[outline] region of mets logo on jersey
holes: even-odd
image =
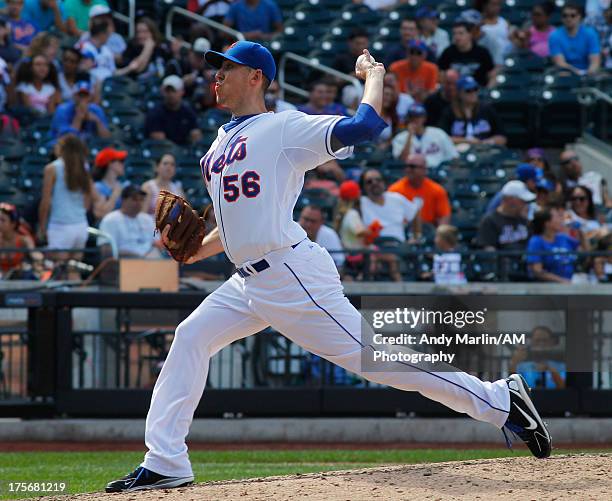
[[[247,198],[254,198],[261,192],[260,181],[260,176],[255,170],[247,170],[240,174],[223,174],[224,169],[235,163],[243,160],[247,158],[247,137],[243,136],[238,136],[231,144],[227,152],[222,154],[213,161],[214,152],[202,158],[200,165],[201,171],[207,185],[210,185],[213,174],[222,174],[220,188],[223,187],[224,194],[224,199],[229,202],[235,202],[242,195]]]

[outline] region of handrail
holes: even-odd
[[[233,29],[223,24],[217,22],[206,17],[192,12],[186,9],[179,7],[172,7],[167,14],[165,26],[165,38],[171,41],[177,39],[172,34],[172,22],[175,14],[181,15],[199,22],[217,30],[226,33],[240,41],[245,40],[244,35],[239,31]],[[192,45],[184,41],[181,41],[184,46],[190,48]]]
[[[287,90],[303,97],[308,97],[309,93],[301,88],[291,85],[285,81],[285,68],[287,60],[292,60],[310,67],[322,72],[327,73],[349,83],[357,90],[359,94],[363,91],[362,85],[356,77],[353,77],[327,66],[319,63],[308,58],[303,57],[291,52],[285,52],[281,58],[279,65],[278,76],[278,81],[280,88],[280,98],[284,100],[284,91]]]
[[[593,97],[597,100],[599,99],[604,101],[608,104],[612,105],[612,97],[598,88],[589,86],[590,87],[578,87],[572,91],[578,94],[579,101],[581,101],[581,104],[591,104],[590,98]]]
[[[128,0],[128,14],[127,16],[119,12],[113,11],[112,16],[122,22],[128,24],[128,36],[130,39],[134,37],[135,33],[135,22],[136,4],[135,0]]]

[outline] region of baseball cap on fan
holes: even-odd
[[[184,88],[184,84],[182,79],[176,75],[170,75],[165,77],[162,83],[162,88],[170,87],[176,91],[182,91]]]
[[[91,7],[89,11],[89,18],[91,19],[98,16],[107,15],[111,13],[111,9],[107,6],[98,4]]]
[[[536,195],[530,191],[522,181],[514,180],[510,181],[504,185],[501,191],[502,196],[506,196],[519,198],[525,202],[530,202],[536,199]]]
[[[229,60],[241,65],[247,66],[254,69],[260,69],[264,75],[272,82],[276,75],[276,65],[273,57],[269,50],[258,43],[247,41],[240,41],[231,45],[225,53],[222,53],[210,50],[205,53],[205,60],[212,66],[217,69],[221,67],[224,60]]]

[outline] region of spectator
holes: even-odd
[[[602,175],[594,171],[584,173],[582,164],[576,152],[567,148],[560,154],[561,177],[561,181],[563,192],[567,198],[573,188],[579,185],[586,186],[591,190],[594,204],[598,205],[609,206],[609,196],[605,179]]]
[[[336,265],[339,269],[344,264],[345,258],[340,238],[334,229],[324,224],[325,217],[321,207],[314,205],[308,205],[302,209],[299,220],[299,223],[306,232],[309,239],[324,248],[328,250]]]
[[[23,19],[33,24],[38,31],[48,31],[52,29],[62,32],[66,30],[65,22],[66,18],[63,2],[59,0],[25,0],[22,15]]]
[[[459,78],[459,74],[456,70],[450,69],[441,75],[441,85],[436,92],[432,94],[425,100],[424,104],[427,114],[427,120],[426,125],[439,127],[440,120],[445,109],[450,108],[452,102],[456,99],[457,93],[457,89],[456,84]]]
[[[56,66],[56,69],[59,69],[59,63],[58,58],[60,46],[60,40],[56,33],[49,32],[39,32],[33,39],[29,47],[29,54],[31,58],[37,55],[43,55],[47,58],[49,62]]]
[[[368,33],[365,29],[359,28],[354,28],[349,34],[347,39],[348,51],[337,54],[332,64],[333,68],[343,73],[355,76],[355,64],[357,59],[363,52],[363,50],[369,48],[369,38]]]
[[[7,20],[3,18],[0,18],[0,57],[7,63],[13,65],[21,58],[21,49],[13,45],[10,27]]]
[[[117,73],[118,75],[130,73],[128,67],[116,71],[115,59],[113,54],[106,44],[110,37],[111,33],[110,24],[103,19],[92,24],[89,38],[81,44],[80,52],[82,57],[80,67],[82,71],[90,73],[92,77],[94,84],[100,86],[105,79]]]
[[[399,85],[397,77],[394,73],[389,72],[384,75],[384,86],[390,87],[394,90],[394,94],[398,97],[392,99],[397,100],[396,112],[400,123],[404,124],[407,118],[408,111],[410,107],[415,101],[410,95],[399,91]]]
[[[147,17],[141,17],[136,24],[136,36],[128,42],[127,48],[123,54],[121,64],[122,69],[125,74],[130,74],[141,79],[146,79],[155,76],[160,78],[164,76],[165,67],[167,62],[171,59],[172,55],[170,48],[163,38],[155,22],[151,19]]]
[[[400,92],[408,93],[418,102],[423,102],[429,94],[436,90],[438,83],[438,69],[436,65],[425,60],[427,49],[425,43],[420,40],[413,40],[408,43],[408,49],[406,58],[395,62],[389,67],[390,72],[395,73],[398,78]]]
[[[459,156],[452,141],[448,135],[443,130],[436,127],[426,126],[427,116],[426,110],[424,106],[418,104],[414,104],[409,108],[407,130],[401,132],[393,138],[392,151],[394,157],[406,161],[409,156],[419,154],[424,156],[428,167],[437,167],[443,162],[449,161]]]
[[[330,89],[330,84],[323,80],[319,80],[312,83],[310,87],[309,98],[308,102],[306,104],[298,106],[298,110],[310,115],[331,115],[335,114],[348,116],[348,113],[343,106],[333,102],[333,89]]]
[[[537,193],[537,189],[539,181],[543,180],[543,173],[541,169],[530,164],[526,163],[519,163],[515,170],[515,178],[524,183],[528,190],[533,193]],[[499,206],[503,197],[501,190],[492,197],[487,206],[486,213],[493,213]],[[528,219],[531,220],[533,215],[535,212],[535,201],[529,205]]]
[[[438,61],[439,69],[445,71],[452,69],[456,70],[460,76],[472,76],[481,86],[494,85],[495,81],[495,66],[491,56],[488,50],[478,45],[474,44],[471,33],[472,25],[465,22],[461,21],[455,23],[452,30],[453,38],[453,43],[445,49]]]
[[[445,49],[450,45],[449,34],[438,26],[439,18],[438,12],[429,6],[422,6],[416,12],[416,18],[421,37],[427,46],[435,55],[436,59],[440,56]]]
[[[389,191],[403,195],[407,199],[420,207],[420,217],[423,222],[435,225],[446,224],[450,223],[451,209],[446,190],[439,184],[427,177],[427,169],[425,157],[420,154],[410,155],[406,160],[406,176],[393,184],[389,187]]]
[[[566,364],[562,360],[551,359],[551,354],[555,349],[559,350],[559,358],[562,358],[562,353],[559,348],[552,332],[548,327],[543,326],[539,326],[532,329],[530,347],[529,351],[524,347],[517,348],[510,362],[510,372],[518,372],[524,377],[529,387],[534,388],[559,389],[565,388],[565,382],[567,373]]]
[[[406,0],[353,0],[353,4],[362,4],[366,6],[372,10],[389,10],[406,3]]]
[[[462,256],[457,250],[459,235],[457,228],[447,224],[443,224],[437,227],[434,240],[435,247],[437,252],[434,254],[432,274],[435,283],[439,285],[462,285],[467,283],[465,276],[462,270]]]
[[[545,209],[535,213],[532,223],[532,234],[527,246],[527,262],[531,276],[538,281],[565,283],[570,283],[575,267],[576,255],[570,253],[580,248],[580,242],[563,232],[564,228],[564,222],[559,211]],[[531,253],[546,252],[551,253],[543,255]]]
[[[414,240],[421,237],[421,227],[419,215],[420,206],[396,193],[385,191],[385,183],[379,172],[375,169],[368,169],[361,175],[360,186],[365,196],[361,197],[360,202],[363,222],[371,233],[378,234],[378,238],[373,242],[382,249],[396,249],[406,241],[406,229],[408,225],[412,225]],[[402,278],[399,268],[398,254],[388,253],[383,253],[376,256],[377,262],[387,264],[389,268],[389,273],[391,280],[400,282]]]
[[[8,97],[9,95],[8,88],[11,82],[8,65],[6,63],[1,57],[0,60],[0,113],[5,113]]]
[[[23,51],[27,48],[38,31],[36,27],[31,22],[27,21],[22,18],[22,11],[24,3],[24,0],[7,0],[7,18],[11,32],[11,41],[17,48]]]
[[[274,0],[236,0],[231,4],[224,22],[227,26],[231,27],[243,33],[245,39],[253,41],[264,40],[269,40],[282,31],[283,25],[281,12]]]
[[[544,177],[537,180],[536,185],[536,199],[534,204],[530,205],[529,219],[532,220],[533,218],[531,211],[532,206],[534,206],[533,215],[538,210],[544,209],[549,205],[551,198],[555,193],[555,183]]]
[[[598,252],[604,252],[608,254],[594,257],[591,273],[592,277],[599,282],[605,282],[607,283],[612,282],[612,234],[608,234],[597,242],[595,249]]]
[[[270,83],[270,85],[266,91],[265,98],[266,107],[269,111],[273,111],[277,113],[284,111],[291,110],[295,110],[296,108],[294,105],[280,98],[280,87],[276,79]]]
[[[549,50],[549,37],[555,28],[550,23],[550,17],[554,10],[554,4],[549,1],[543,1],[533,6],[531,13],[531,22],[526,24],[520,29],[513,29],[510,36],[512,42],[517,49],[529,50],[538,56],[546,58],[550,55]]]
[[[612,5],[606,9],[604,13],[604,18],[602,19],[602,23],[597,26],[600,35],[601,45],[602,66],[607,70],[612,69]]]
[[[386,52],[385,66],[390,67],[392,63],[406,58],[406,55],[408,51],[408,45],[410,41],[415,41],[419,39],[419,32],[416,19],[410,18],[404,18],[400,25],[400,42],[390,47]]]
[[[502,66],[504,62],[504,49],[499,40],[489,33],[482,30],[483,22],[483,18],[479,11],[472,9],[468,9],[460,14],[457,21],[468,23],[470,27],[470,32],[474,43],[481,47],[485,48],[490,54],[493,61],[496,66]]]
[[[394,87],[388,85],[384,85],[383,90],[383,95],[382,106],[380,116],[388,125],[382,132],[377,139],[377,146],[381,149],[387,149],[391,143],[392,137],[397,133],[401,123],[397,113],[398,94]]]
[[[562,26],[553,31],[549,38],[549,46],[550,54],[555,65],[559,68],[568,70],[579,75],[594,74],[600,69],[601,61],[599,38],[595,30],[582,24],[582,8],[567,2],[562,9]]]
[[[364,266],[366,261],[361,250],[370,247],[374,239],[372,231],[364,225],[361,210],[361,190],[357,182],[350,180],[342,182],[339,192],[340,198],[335,217],[335,230],[339,233],[342,245],[347,251],[355,251],[346,255],[345,264],[345,269],[356,273],[356,280],[362,280]],[[370,273],[374,275],[376,268],[376,262],[373,253],[369,260]]]
[[[218,22],[222,22],[229,10],[232,0],[187,0],[187,9],[193,12]]]
[[[530,164],[538,168],[542,169],[542,173],[544,178],[552,183],[553,187],[551,192],[562,192],[561,183],[558,181],[557,176],[553,171],[543,149],[538,147],[527,149],[525,161]]]
[[[577,185],[570,192],[568,198],[569,206],[566,215],[567,219],[566,223],[572,229],[576,229],[583,233],[588,241],[599,238],[607,234],[607,229],[597,219],[596,211],[591,190],[585,186]]]
[[[469,76],[460,78],[457,83],[458,95],[452,106],[443,113],[439,126],[450,135],[454,143],[483,144],[492,144],[505,145],[507,140],[503,133],[501,123],[495,111],[491,106],[480,104],[478,94],[479,88],[478,84],[474,78]]]
[[[188,103],[183,100],[184,86],[182,79],[175,75],[170,75],[163,80],[161,93],[164,101],[147,112],[145,124],[145,136],[158,140],[168,140],[181,145],[198,142],[202,136],[202,132],[197,126],[197,118],[195,112]]]
[[[92,176],[95,188],[103,201],[99,206],[94,214],[96,220],[100,220],[112,211],[118,209],[121,203],[120,197],[122,189],[129,183],[119,181],[125,174],[125,160],[127,156],[127,151],[117,150],[111,147],[106,147],[99,151],[95,158]]]
[[[170,153],[166,153],[157,160],[155,167],[155,178],[147,181],[142,185],[142,190],[146,193],[143,207],[143,211],[154,214],[158,196],[161,190],[165,190],[180,196],[185,197],[185,195],[180,181],[173,181],[176,171],[176,161],[174,156]]]
[[[85,81],[89,80],[89,75],[79,72],[79,68],[82,56],[80,52],[76,49],[70,47],[63,50],[61,62],[61,67],[58,73],[58,81],[61,93],[62,101],[66,101],[71,99],[77,89],[77,83],[80,81]]]
[[[92,6],[89,12],[89,31],[82,34],[77,45],[80,45],[87,41],[91,36],[91,30],[94,24],[98,24],[104,21],[109,25],[110,34],[105,44],[105,46],[113,55],[115,61],[120,61],[124,52],[127,48],[127,44],[121,35],[117,33],[114,22],[111,9],[107,6],[102,4]]]
[[[100,224],[100,231],[112,237],[121,257],[127,257],[157,259],[161,257],[160,249],[161,243],[154,238],[155,224],[153,217],[149,214],[141,211],[146,193],[135,185],[127,185],[122,190],[120,208],[111,212],[104,217]]]
[[[24,234],[19,231],[20,221],[19,215],[16,207],[12,204],[2,202],[0,205],[0,249],[5,249],[9,248],[18,249],[32,249],[35,247],[33,239],[28,235]],[[13,251],[0,253],[0,270],[2,278],[6,279],[8,275],[21,270],[26,256],[23,252],[17,252]],[[39,253],[33,253],[32,257],[41,260],[43,256]]]
[[[108,128],[108,123],[103,110],[96,104],[92,103],[91,84],[87,81],[82,80],[77,82],[73,99],[58,106],[52,120],[50,134],[52,140],[55,140],[66,133],[77,134],[84,142],[93,137],[109,138],[111,134]]]
[[[334,197],[338,196],[339,192],[339,187],[338,183],[343,181],[345,176],[344,172],[336,160],[330,160],[318,166],[306,174],[306,178],[304,184],[304,189],[313,189],[324,190]]]
[[[474,0],[474,8],[481,13],[483,18],[482,31],[490,36],[497,41],[502,50],[502,54],[509,52],[511,45],[509,35],[510,27],[508,22],[500,15],[503,3],[502,0]]]
[[[87,153],[85,144],[76,136],[72,134],[68,134],[60,139],[57,145],[58,159],[44,167],[42,193],[39,209],[39,236],[41,240],[48,239],[48,248],[53,249],[84,249],[88,234],[88,225],[86,213],[88,208],[97,206],[100,201],[87,169]],[[56,258],[61,261],[69,259],[67,253],[60,253]],[[80,253],[76,253],[74,259],[80,260]]]
[[[16,88],[18,104],[36,115],[44,115],[54,113],[60,101],[61,97],[56,67],[50,63],[46,57],[42,55],[38,55],[20,65],[17,73],[16,82]]]
[[[79,35],[88,30],[89,16],[90,11],[94,6],[99,5],[108,6],[106,0],[63,0],[64,9],[66,17],[66,21],[67,29],[70,35]]]
[[[215,98],[212,85],[214,81],[214,73],[208,69],[203,55],[211,46],[210,42],[205,38],[198,38],[194,42],[185,59],[180,61],[176,59],[171,60],[166,67],[165,72],[166,75],[176,75],[182,78],[185,89],[185,95],[194,105],[199,110],[210,108],[215,106]]]
[[[480,223],[476,240],[478,245],[489,251],[497,250],[524,250],[526,246],[528,237],[528,222],[526,216],[528,208],[527,204],[535,200],[535,194],[529,191],[523,182],[516,180],[507,182],[502,189],[502,200],[495,212],[486,214]]]

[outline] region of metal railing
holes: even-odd
[[[288,59],[301,64],[315,69],[321,72],[331,75],[352,85],[359,95],[363,92],[363,87],[357,78],[348,75],[320,63],[312,58],[303,57],[291,52],[285,52],[282,56],[279,64],[278,73],[278,81],[280,88],[280,98],[284,99],[285,90],[289,91],[302,97],[308,97],[309,93],[302,89],[287,82],[285,77],[286,73],[286,66]]]
[[[136,4],[135,0],[128,0],[128,15],[115,11],[114,10],[112,14],[114,18],[128,25],[128,34],[129,38],[133,38],[135,34],[135,24]]]
[[[172,23],[175,15],[179,15],[191,19],[208,26],[218,31],[220,31],[229,35],[240,41],[245,40],[244,35],[240,32],[220,23],[200,15],[194,13],[186,9],[179,7],[172,7],[167,14],[165,25],[165,35],[166,39],[173,41],[177,39],[173,34]],[[191,44],[182,40],[181,41],[182,45],[190,49]]]

